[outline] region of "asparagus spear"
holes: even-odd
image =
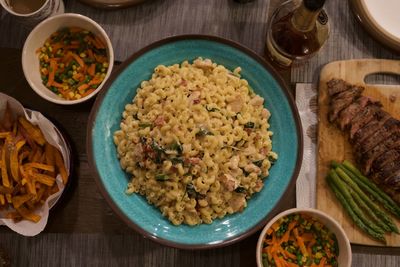
[[[353,165],[349,161],[345,160],[342,165],[347,174],[352,173],[351,178],[365,190],[373,196],[377,200],[387,209],[395,215],[400,218],[400,207],[391,198],[372,182],[366,177],[362,175],[362,173]]]
[[[363,223],[377,233],[382,234],[384,233],[384,230],[369,219],[356,203],[352,197],[350,192],[351,188],[351,187],[346,186],[346,183],[337,175],[339,174],[334,171],[336,170],[331,170],[330,173],[331,178],[333,183],[337,186],[341,193],[343,195],[350,207]]]
[[[393,232],[398,233],[399,233],[399,231],[397,227],[387,213],[374,203],[372,201],[357,185],[341,168],[336,168],[337,174],[348,184],[375,213],[388,225]]]
[[[374,238],[380,241],[382,241],[386,243],[386,241],[383,235],[375,232],[362,222],[358,216],[353,211],[343,195],[341,193],[337,186],[334,184],[330,175],[327,176],[327,181],[329,185],[335,194],[338,199],[341,203],[353,221],[365,232]]]
[[[355,201],[360,207],[361,208],[366,211],[366,212],[377,224],[379,226],[386,232],[391,232],[391,231],[390,227],[383,222],[374,212],[361,198],[354,190],[351,190],[350,192]]]

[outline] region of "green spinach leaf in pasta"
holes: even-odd
[[[254,129],[255,127],[255,126],[254,122],[247,122],[244,126],[245,129]]]
[[[208,130],[204,128],[200,128],[200,130],[196,133],[196,137],[203,137],[207,135],[214,135],[213,133]]]
[[[156,180],[159,181],[165,181],[169,180],[169,177],[165,174],[157,174],[155,177]]]

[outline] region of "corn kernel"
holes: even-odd
[[[63,85],[63,89],[65,90],[69,89],[69,86],[67,85]]]
[[[81,54],[80,52],[80,57],[83,58],[87,57],[86,56],[86,54],[82,52]]]
[[[50,44],[51,43],[47,42],[46,41],[45,46],[49,47],[47,46],[50,46]]]
[[[107,68],[109,66],[108,62],[104,62],[103,65],[104,68]]]
[[[42,52],[46,52],[46,47],[42,47],[41,50]]]
[[[74,93],[73,92],[69,92],[69,97],[72,97],[70,98],[74,97]]]
[[[317,259],[321,259],[323,256],[321,252],[317,252],[315,255],[316,260]]]
[[[52,52],[52,47],[50,45],[48,48],[49,52]]]
[[[49,57],[46,53],[44,56],[44,60],[47,61],[49,60]]]
[[[73,71],[74,70],[77,68],[74,64],[72,67]]]
[[[73,73],[73,75],[77,74],[77,71],[75,70],[71,73]]]
[[[80,99],[82,96],[79,94],[77,94],[75,95],[76,99]]]

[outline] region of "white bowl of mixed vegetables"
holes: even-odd
[[[350,267],[352,259],[351,248],[350,243],[344,231],[336,221],[324,213],[316,209],[302,208],[295,208],[282,212],[276,216],[265,226],[258,239],[256,257],[258,267],[265,267],[274,266],[278,267],[289,266],[314,266],[312,267],[329,266]]]
[[[39,24],[31,31],[25,42],[22,53],[22,65],[24,74],[29,84],[35,92],[43,98],[54,103],[68,105],[80,103],[85,101],[91,98],[99,92],[110,75],[113,67],[114,57],[112,45],[108,36],[101,26],[91,19],[79,14],[67,13],[50,17]]]

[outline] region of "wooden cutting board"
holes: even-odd
[[[338,61],[330,63],[323,67],[320,75],[319,88],[318,136],[317,185],[317,208],[325,212],[337,220],[342,226],[350,240],[350,242],[356,244],[384,246],[384,244],[373,240],[356,226],[352,222],[345,211],[340,204],[326,182],[325,178],[329,170],[331,160],[341,161],[347,159],[354,163],[351,146],[347,139],[347,136],[334,125],[328,122],[327,118],[329,98],[327,92],[327,81],[333,78],[340,78],[350,83],[364,86],[365,88],[363,95],[370,96],[380,101],[383,105],[383,109],[391,114],[395,118],[400,119],[400,85],[387,85],[365,84],[364,79],[367,75],[375,73],[385,73],[400,74],[400,61],[371,59],[355,60]],[[392,234],[386,236],[388,246],[400,247],[400,235]],[[394,219],[397,224],[400,230],[400,220]],[[390,101],[389,96],[397,97],[394,101]]]

